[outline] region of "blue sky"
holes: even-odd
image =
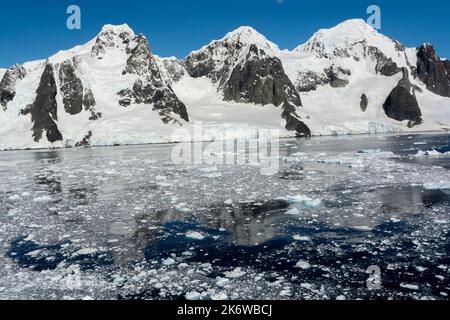
[[[92,0],[16,0],[14,1],[2,1],[1,9],[0,48],[0,67],[7,67],[13,64],[47,57],[62,49],[67,49],[86,42],[94,37],[104,24],[118,24],[127,23],[138,33],[144,33],[149,39],[153,50],[157,55],[184,57],[191,51],[204,45],[241,25],[250,25],[283,48],[291,49],[304,42],[318,29],[331,27],[349,18],[367,18],[366,9],[371,4],[380,5],[382,12],[382,33],[397,39],[409,46],[416,46],[424,42],[433,43],[442,57],[450,57],[450,43],[449,39],[450,23],[448,16],[450,5],[448,0],[421,1],[393,0],[347,0],[343,1],[319,0],[314,1],[292,0],[133,0],[120,1]],[[66,8],[72,4],[79,5],[82,11],[82,29],[78,31],[71,31],[66,28]]]

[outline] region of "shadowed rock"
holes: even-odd
[[[258,50],[257,45],[252,45],[246,61],[236,66],[233,70],[229,79],[225,84],[223,89],[225,101],[232,101],[246,103],[252,103],[261,105],[272,104],[278,106],[286,100],[298,106],[301,106],[300,96],[285,73],[281,61],[277,58],[267,57],[263,50]]]
[[[440,57],[436,53],[435,49],[431,45],[425,44],[419,48],[417,55],[418,60],[417,63],[417,77],[426,84],[428,90],[436,94],[446,97],[450,97],[450,63],[448,61],[442,61]]]
[[[388,117],[398,121],[402,121],[409,120],[408,127],[413,127],[423,123],[421,111],[415,95],[415,87],[410,83],[409,78],[408,71],[405,67],[403,70],[404,75],[403,78],[396,87],[392,90],[383,106],[385,112]]]
[[[368,104],[369,103],[367,95],[364,92],[361,97],[360,106],[362,111],[365,112],[367,110]]]
[[[36,96],[35,101],[24,110],[22,112],[23,115],[31,114],[31,118],[33,125],[32,129],[35,142],[39,142],[42,138],[42,135],[45,131],[48,141],[52,143],[63,140],[63,136],[60,132],[56,123],[57,119],[57,100],[56,102],[57,88],[54,73],[54,69],[53,65],[47,62],[43,73],[40,80],[40,83],[36,91]]]
[[[300,117],[296,111],[296,107],[292,105],[287,102],[286,101],[282,107],[282,118],[286,120],[286,124],[285,128],[289,131],[295,131],[297,136],[302,137],[311,137],[311,132],[308,126],[303,122],[302,122]]]
[[[59,71],[60,89],[62,94],[64,107],[65,111],[70,114],[73,115],[79,114],[83,109],[83,98],[84,100],[83,91],[83,85],[80,79],[76,76],[74,67],[72,61],[68,60],[59,65]]]
[[[349,70],[343,69],[339,67],[336,68],[333,66],[328,69],[324,69],[326,76],[327,74],[328,83],[334,88],[341,88],[347,86],[349,82],[346,78],[346,77],[351,75],[351,73]]]
[[[387,57],[382,51],[377,48],[372,46],[368,46],[366,50],[366,56],[370,56],[376,63],[375,70],[376,72],[385,76],[392,76],[402,71],[398,66],[392,59]],[[397,48],[400,49],[400,48],[397,44]]]
[[[202,77],[208,77],[213,83],[217,83],[219,90],[223,91],[225,101],[233,101],[243,103],[252,103],[261,105],[272,104],[278,106],[285,101],[301,107],[301,100],[297,91],[285,72],[281,60],[267,54],[255,44],[249,44],[239,38],[232,38],[216,41],[199,51],[193,53],[184,60],[184,64],[190,76],[195,78]]]
[[[147,39],[142,35],[134,38],[126,49],[129,57],[123,74],[135,74],[139,76],[132,88],[123,89],[118,94],[120,97],[119,103],[126,108],[132,104],[153,104],[153,109],[159,112],[163,123],[178,122],[173,115],[175,114],[185,121],[189,121],[189,117],[187,112],[186,107],[176,95],[169,84],[165,81],[162,75],[158,64],[155,58],[151,53]]]
[[[26,71],[23,66],[19,65],[14,65],[6,71],[0,83],[0,103],[5,111],[8,103],[13,100],[16,94],[16,82],[23,79],[26,75]]]

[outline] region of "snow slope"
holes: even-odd
[[[138,79],[138,74],[124,73],[136,35],[128,25],[105,25],[100,34],[106,34],[105,48],[98,48],[98,36],[85,44],[69,50],[61,51],[45,60],[25,63],[26,77],[16,83],[17,95],[8,103],[7,110],[0,113],[0,149],[17,149],[74,146],[90,134],[90,145],[134,144],[191,141],[196,122],[204,122],[204,140],[246,137],[256,137],[258,129],[277,129],[282,137],[294,137],[294,133],[285,129],[286,122],[282,117],[282,109],[273,105],[261,106],[243,103],[225,102],[220,81],[212,81],[211,77],[192,77],[185,66],[186,60],[153,56],[162,76],[177,96],[186,106],[190,122],[186,122],[175,115],[175,121],[165,124],[152,104],[132,104],[127,108],[119,103],[118,92],[124,89],[132,88]],[[378,62],[374,57],[373,51],[396,63],[398,67],[412,70],[417,63],[417,49],[404,47],[398,42],[384,36],[361,20],[349,20],[333,28],[319,30],[310,40],[291,51],[281,49],[251,27],[242,27],[188,55],[211,54],[214,64],[210,72],[224,83],[238,64],[248,57],[247,52],[232,49],[238,44],[248,47],[254,45],[268,56],[280,59],[285,73],[296,87],[300,88],[302,84],[316,81],[314,88],[299,92],[303,105],[295,110],[314,135],[381,133],[412,131],[450,130],[450,99],[431,93],[424,84],[410,75],[411,84],[417,88],[415,93],[423,114],[424,123],[413,128],[407,127],[407,121],[399,122],[388,118],[383,109],[383,103],[402,78],[402,71],[388,77],[377,72]],[[56,98],[58,106],[56,123],[64,139],[59,142],[51,143],[45,139],[35,143],[31,133],[33,125],[30,116],[20,115],[21,111],[35,100],[38,86],[46,63],[51,63],[58,69],[61,64],[71,60],[76,66],[76,75],[95,98],[95,112],[102,114],[101,118],[95,121],[89,120],[92,114],[86,110],[73,116],[64,110],[62,94],[59,90]],[[333,70],[345,85],[334,87],[328,81],[327,70]],[[360,105],[363,93],[368,99],[367,110],[363,112]],[[0,80],[7,71],[0,68]],[[55,76],[58,88],[61,80]],[[99,51],[98,55],[92,54],[95,50]]]

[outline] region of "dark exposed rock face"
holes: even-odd
[[[450,60],[444,60],[443,62],[445,69],[446,69],[448,78],[450,79]]]
[[[278,106],[284,102],[288,101],[298,106],[302,105],[299,95],[284,71],[281,61],[277,58],[265,57],[263,51],[259,52],[256,46],[252,46],[249,55],[249,59],[242,64],[240,64],[234,68],[229,79],[225,84],[223,89],[225,101],[232,101],[246,103],[252,103],[261,105],[272,104]]]
[[[295,131],[298,137],[309,137],[311,136],[311,132],[307,125],[303,122],[302,122],[300,117],[296,112],[296,107],[292,105],[287,102],[285,102],[282,107],[282,118],[286,120],[286,124],[285,128],[289,131]]]
[[[349,82],[348,78],[351,74],[351,71],[339,67],[331,66],[331,67],[323,70],[323,72],[317,73],[312,71],[308,71],[303,73],[298,73],[297,81],[295,85],[296,89],[300,92],[304,92],[315,91],[319,86],[328,85],[332,86],[334,88],[341,88],[347,86]]]
[[[96,42],[91,51],[91,56],[96,57],[101,60],[108,49],[114,48],[120,45],[125,45],[129,43],[131,36],[130,32],[125,31],[121,33],[117,37],[116,33],[112,30],[108,30],[99,34],[96,40]]]
[[[364,92],[361,97],[360,106],[361,109],[364,113],[367,109],[369,101],[367,96]]]
[[[185,59],[184,64],[190,75],[195,78],[202,77],[207,77],[211,79],[213,83],[217,83],[219,89],[224,90],[224,101],[231,101],[247,103],[252,103],[264,105],[269,104],[279,105],[286,101],[301,107],[301,100],[299,95],[292,83],[285,73],[282,63],[278,58],[269,56],[255,44],[248,45],[238,40],[224,40],[214,42],[207,47],[198,52],[193,53]],[[217,60],[216,55],[221,55],[223,59]],[[242,62],[237,63],[240,59]]]
[[[317,90],[318,86],[322,86],[328,84],[329,80],[325,73],[318,73],[311,71],[307,71],[305,72],[298,72],[297,80],[295,84],[295,88],[300,92],[308,92]]]
[[[409,120],[408,126],[413,127],[423,123],[421,111],[415,95],[416,88],[412,86],[409,80],[408,70],[404,67],[403,71],[404,77],[395,88],[391,92],[383,106],[384,111],[389,118],[399,121]]]
[[[350,76],[351,72],[348,70],[340,68],[340,67],[336,68],[332,66],[328,69],[324,69],[326,76],[327,74],[328,83],[334,88],[341,88],[347,86],[349,82],[346,78],[346,76]]]
[[[89,131],[83,139],[79,142],[75,144],[75,147],[86,147],[90,145],[90,140],[92,136],[92,131]]]
[[[402,71],[392,59],[387,57],[382,51],[377,48],[372,46],[367,46],[365,54],[373,59],[376,63],[375,71],[380,74],[387,76],[392,76]],[[400,50],[401,49],[398,44],[396,49]]]
[[[176,95],[168,83],[164,80],[156,60],[151,53],[147,39],[141,35],[133,39],[127,47],[127,52],[130,56],[129,57],[123,74],[135,74],[139,76],[131,89],[129,88],[122,90],[117,94],[121,97],[119,103],[126,108],[132,104],[153,104],[153,108],[158,111],[164,123],[177,122],[173,115],[175,114],[185,121],[189,121],[189,117],[185,106]]]
[[[449,61],[442,61],[432,46],[424,44],[419,49],[417,55],[418,60],[417,63],[417,76],[427,87],[427,89],[436,94],[446,97],[450,97],[450,84]]]
[[[56,99],[57,91],[57,87],[54,74],[54,66],[48,62],[41,77],[40,83],[36,91],[36,100],[24,110],[22,112],[23,115],[31,114],[33,137],[36,142],[39,142],[42,138],[43,132],[46,132],[47,139],[52,143],[63,140],[63,136],[60,132],[56,123],[57,119],[57,103]]]
[[[77,77],[76,72],[76,60],[68,60],[59,65],[58,64],[59,72],[60,89],[63,100],[64,108],[66,112],[72,115],[79,114],[83,109],[91,113],[91,117],[94,121],[99,114],[95,112],[96,101],[92,92],[89,88],[85,88],[80,78]]]
[[[75,68],[70,60],[63,62],[59,67],[59,71],[60,89],[62,94],[65,111],[71,115],[75,115],[79,113],[83,110],[83,85],[80,79],[76,76],[75,72]]]
[[[20,65],[14,65],[6,71],[0,83],[0,103],[5,111],[8,103],[13,100],[16,94],[16,82],[23,79],[26,75],[26,70]]]
[[[175,58],[164,58],[159,60],[160,64],[160,69],[162,73],[163,77],[165,81],[172,85],[172,83],[177,82],[186,74],[186,70],[183,64],[183,62]]]

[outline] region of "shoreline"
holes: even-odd
[[[191,144],[199,142],[204,143],[210,143],[220,141],[228,141],[226,140],[195,140],[197,141],[154,142],[130,144],[112,144],[98,145],[75,147],[53,147],[51,148],[47,147],[7,149],[0,149],[0,152],[39,151],[52,151],[67,150],[94,149],[120,147],[145,146],[159,146],[183,144]],[[450,131],[446,130],[427,130],[425,131],[399,132],[391,133],[366,133],[352,134],[330,135],[313,135],[310,137],[294,137],[296,136],[288,137],[279,137],[280,141],[291,140],[305,140],[305,141],[318,138],[334,138],[351,137],[374,136],[401,136],[408,135],[441,134],[443,135],[450,134]],[[254,139],[245,139],[248,140],[256,140]]]

